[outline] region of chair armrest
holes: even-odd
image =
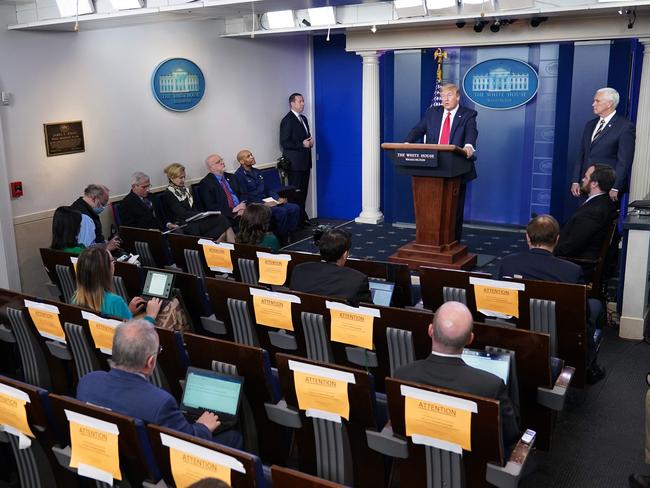
[[[71,451],[71,447],[67,446],[63,448],[56,446],[54,446],[51,448],[58,463],[64,468],[76,473],[77,472],[76,468],[70,468]]]
[[[408,456],[408,445],[407,440],[396,437],[393,433],[392,427],[386,425],[380,432],[370,429],[366,429],[366,436],[368,447],[384,455],[402,459],[406,459]]]
[[[594,265],[598,264],[599,260],[599,259],[584,258],[572,257],[561,256],[557,256],[558,258],[578,264],[587,264]]]
[[[164,480],[163,478],[156,483],[155,484],[150,481],[146,481],[146,480],[142,482],[142,487],[145,488],[169,488],[169,487]]]
[[[563,410],[567,391],[576,369],[570,366],[565,366],[558,377],[552,389],[542,387],[538,387],[537,392],[537,399],[538,403],[550,409],[558,411]]]
[[[51,354],[55,357],[62,360],[67,361],[72,360],[72,356],[70,350],[66,344],[57,341],[47,340],[46,345]]]
[[[227,330],[224,322],[216,318],[213,313],[210,317],[202,316],[200,318],[203,329],[216,335],[227,335]]]
[[[4,326],[3,324],[0,324],[0,341],[10,343],[16,343],[16,339],[12,331]]]
[[[487,463],[486,476],[486,480],[490,483],[501,488],[516,488],[521,477],[523,476],[528,460],[533,449],[534,440],[529,444],[524,443],[520,438],[505,466],[501,466],[491,463]]]
[[[59,288],[55,283],[49,282],[44,284],[46,285],[45,286],[52,299],[56,300],[60,300],[62,295],[62,294]]]
[[[270,420],[280,425],[291,428],[302,428],[302,423],[299,412],[288,407],[285,400],[282,400],[276,404],[268,403],[264,404],[267,415]]]

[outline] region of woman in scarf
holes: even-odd
[[[196,207],[191,192],[185,185],[186,172],[184,165],[177,163],[172,163],[163,169],[169,181],[166,191],[162,194],[162,202],[169,214],[169,218],[177,224],[182,225],[186,223],[186,219],[190,218],[201,212]],[[208,237],[221,242],[235,242],[235,236],[228,219],[221,215],[213,215],[188,224],[183,229],[185,234]]]

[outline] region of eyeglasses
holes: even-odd
[[[156,355],[160,355],[163,351],[163,346],[161,345],[160,344],[156,353]]]

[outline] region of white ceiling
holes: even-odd
[[[397,18],[392,2],[376,0],[206,0],[173,5],[180,0],[146,0],[146,8],[142,9],[116,12],[112,10],[109,0],[95,0],[97,13],[78,17],[79,28],[88,29],[98,29],[131,24],[198,19],[219,19],[223,35],[235,36],[248,35],[254,30],[256,35],[283,34],[294,32],[308,33],[326,29],[307,27],[299,23],[305,16],[304,9],[329,5],[337,7],[337,25],[331,28],[340,30],[369,25],[400,27],[408,24],[439,23],[449,24],[459,20],[472,21],[479,18],[527,18],[543,15],[552,16],[595,15],[624,8],[634,8],[640,14],[650,7],[650,0],[600,2],[596,0],[488,0],[477,6],[464,5],[458,8],[430,12],[430,16],[405,19]],[[76,26],[76,18],[60,19],[55,0],[0,0],[0,4],[15,4],[17,15],[17,23],[8,27],[13,30],[73,30]],[[269,31],[260,26],[260,16],[267,11],[291,9],[296,12],[297,28]]]

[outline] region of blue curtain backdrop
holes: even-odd
[[[555,43],[493,47],[447,48],[448,57],[443,66],[445,81],[460,85],[467,70],[476,63],[496,58],[513,58],[529,63],[540,75],[538,95],[524,106],[509,110],[492,110],[476,106],[461,92],[461,103],[478,111],[477,179],[469,185],[465,209],[465,221],[522,226],[527,223],[532,213],[552,213],[561,221],[575,209],[576,202],[569,194],[570,178],[584,124],[593,117],[591,102],[596,88],[613,85],[621,94],[620,113],[636,115],[641,57],[636,39],[593,43]],[[361,57],[345,51],[345,38],[337,35],[329,43],[322,37],[314,38],[314,62],[317,146],[318,150],[318,216],[353,219],[361,210]],[[402,141],[430,104],[436,68],[432,49],[400,51],[384,54],[380,59],[382,141]],[[410,178],[394,173],[390,158],[382,155],[382,208],[387,222],[414,223]]]

